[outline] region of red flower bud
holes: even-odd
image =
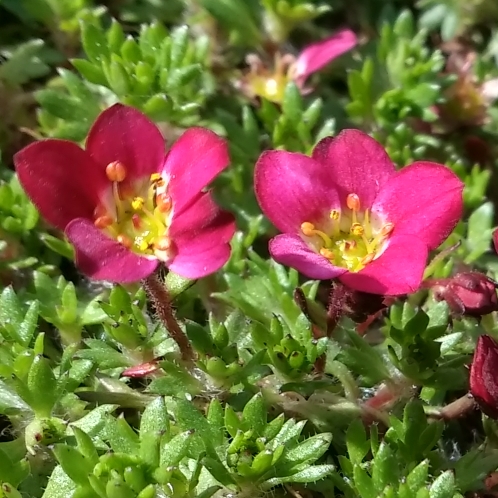
[[[430,281],[425,285],[433,288],[436,299],[446,301],[453,313],[460,316],[464,315],[478,317],[485,315],[498,310],[498,301],[496,290],[498,285],[495,281],[483,274],[478,272],[463,272],[457,274],[450,278]]]
[[[498,370],[498,344],[494,339],[487,335],[483,335],[479,337],[470,371],[470,391],[484,413],[493,418],[498,418],[498,378],[496,374]]]

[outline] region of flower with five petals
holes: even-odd
[[[82,272],[92,279],[123,283],[137,281],[150,275],[161,262],[174,272],[186,278],[200,278],[216,271],[228,260],[230,253],[229,243],[235,231],[234,216],[218,208],[205,188],[230,162],[226,142],[209,129],[197,128],[188,129],[166,154],[164,140],[158,128],[144,115],[134,108],[116,104],[101,113],[90,130],[84,150],[73,142],[56,139],[41,140],[26,147],[15,155],[14,162],[21,184],[46,221],[64,232],[75,248],[76,264]]]
[[[429,251],[435,249],[446,239],[461,217],[463,184],[455,174],[445,166],[430,162],[419,161],[397,171],[382,146],[369,136],[357,130],[345,130],[336,137],[326,137],[318,143],[311,156],[278,150],[266,151],[260,156],[255,169],[255,191],[263,212],[282,233],[270,241],[270,253],[276,261],[295,268],[308,277],[322,280],[338,278],[345,285],[355,290],[384,295],[400,295],[416,291],[420,286]]]

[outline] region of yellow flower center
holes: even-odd
[[[288,82],[292,80],[292,74],[294,58],[288,54],[283,56],[277,53],[275,59],[273,68],[268,68],[260,60],[252,65],[250,71],[244,78],[247,83],[250,94],[264,98],[280,105],[283,101],[285,90]]]
[[[380,256],[386,247],[386,243],[394,229],[393,223],[383,221],[372,215],[368,209],[361,213],[360,208],[360,198],[353,193],[347,196],[347,209],[342,210],[332,210],[326,220],[317,227],[314,223],[307,222],[301,223],[301,236],[314,250],[326,258],[335,266],[346,268],[352,272],[358,272],[375,259]]]
[[[163,261],[169,260],[172,255],[172,242],[168,235],[168,229],[171,222],[173,207],[171,198],[167,192],[167,181],[158,173],[152,174],[149,179],[131,184],[126,181],[127,172],[125,166],[121,163],[116,161],[109,164],[106,168],[107,177],[111,183],[111,188],[94,213],[94,222],[95,226],[127,248],[136,253],[144,256],[155,257]]]

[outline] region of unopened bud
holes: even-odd
[[[436,299],[446,301],[451,310],[455,315],[480,317],[498,310],[498,300],[496,292],[497,283],[482,273],[476,272],[461,272],[449,278],[436,280],[430,285],[434,291]]]

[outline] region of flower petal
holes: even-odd
[[[21,184],[44,218],[52,225],[63,230],[70,221],[76,218],[91,218],[98,201],[98,192],[109,184],[104,172],[100,170],[90,156],[74,143],[64,140],[48,139],[31,144],[14,155],[14,164]]]
[[[299,55],[295,64],[295,72],[294,77],[298,85],[303,85],[306,79],[313,73],[321,69],[336,58],[354,48],[357,44],[357,38],[354,32],[348,29],[343,29],[326,39],[316,43],[311,44],[304,49]]]
[[[269,244],[270,255],[279,263],[294,268],[307,277],[314,279],[325,280],[334,278],[339,276],[347,271],[343,268],[334,267],[326,258],[311,250],[303,240],[299,236],[291,234],[281,234],[273,238]]]
[[[350,129],[341,132],[335,137],[328,137],[321,140],[314,149],[312,156],[316,161],[324,165],[330,177],[336,184],[342,206],[346,206],[346,197],[353,192],[359,196],[362,210],[369,208],[372,204],[382,186],[389,178],[395,174],[395,167],[382,146],[368,135],[358,130]]]
[[[182,209],[223,170],[228,166],[230,160],[226,141],[210,130],[198,127],[194,127],[187,130],[172,147],[167,156],[164,166],[164,173],[170,176],[169,192],[175,204],[175,209]]]
[[[119,161],[126,167],[128,179],[140,179],[161,171],[165,156],[165,142],[157,126],[143,114],[134,108],[119,104],[115,104],[100,114],[90,130],[86,143],[86,149],[102,169],[113,161]]]
[[[169,233],[176,247],[176,255],[168,267],[173,271],[184,277],[194,279],[203,277],[216,271],[226,263],[230,256],[230,247],[229,243],[235,233],[235,222],[232,214],[221,210],[213,201],[209,193],[200,194],[192,204],[179,215],[173,217]]]
[[[329,179],[323,166],[304,154],[273,150],[264,152],[256,162],[254,177],[254,189],[262,211],[281,232],[297,233],[300,229],[300,225],[306,221],[314,223],[321,221],[332,209],[336,209],[340,206],[334,182]]]
[[[132,252],[107,236],[94,226],[90,220],[76,219],[69,224],[66,229],[66,235],[75,248],[76,254],[76,264],[83,273],[93,280],[105,280],[117,283],[128,283],[138,281],[150,275],[157,267],[159,261],[142,257]]]
[[[422,281],[428,255],[428,250],[426,245],[416,237],[404,235],[396,235],[391,237],[388,247],[380,257],[370,263],[362,270],[356,273],[346,273],[340,277],[341,282],[352,289],[369,293],[393,296],[412,293],[418,290]]]
[[[427,162],[416,162],[395,174],[382,188],[372,207],[372,212],[376,212],[394,224],[394,233],[398,235],[415,235],[429,246],[430,250],[437,248],[448,236],[461,218],[463,207],[462,193],[464,185],[458,177],[448,168],[439,164]]]

